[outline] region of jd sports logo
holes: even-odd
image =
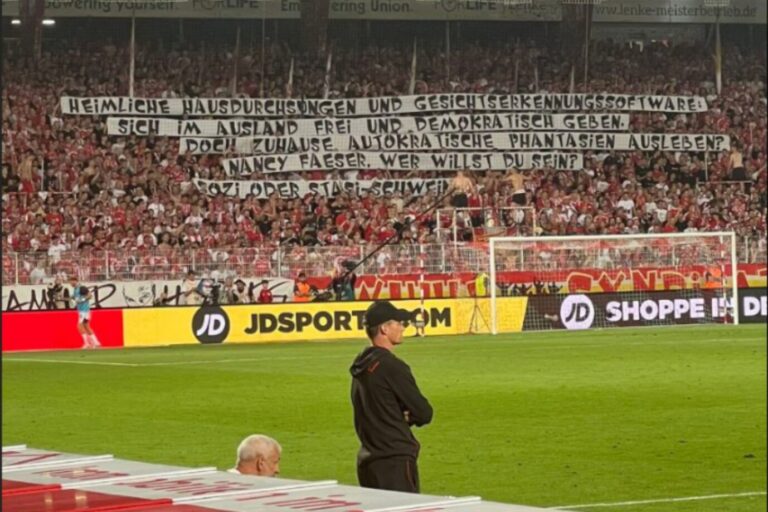
[[[593,303],[587,295],[580,294],[568,296],[562,303],[560,310],[560,318],[566,329],[572,330],[587,329],[591,327],[593,323],[595,313]]]
[[[244,330],[245,335],[262,334],[268,334],[276,332],[285,333],[319,332],[362,331],[364,327],[365,310],[354,310],[350,311],[322,311],[314,313],[304,312],[283,312],[278,314],[268,313],[256,313],[251,315],[251,325]],[[440,326],[452,326],[451,308],[433,308],[426,309],[422,317],[425,325],[434,328]]]
[[[215,306],[206,306],[199,309],[192,318],[192,329],[195,336],[198,341],[205,344],[218,343],[222,343],[226,338],[230,329],[230,323],[226,314],[222,308]]]

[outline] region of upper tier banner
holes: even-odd
[[[436,94],[359,98],[330,99],[248,98],[142,98],[120,97],[60,97],[61,112],[66,115],[218,116],[259,117],[341,117],[440,112],[535,112],[580,111],[658,112],[690,113],[707,111],[708,107],[705,98],[698,96],[630,95],[626,94]]]
[[[506,5],[502,2],[481,0],[330,0],[329,17],[334,20],[392,20],[415,21],[423,20],[446,21],[450,20],[485,21],[528,21],[555,22],[563,20],[561,0],[537,0],[529,5]],[[51,17],[107,17],[169,18],[272,19],[300,19],[301,0],[283,0],[279,1],[247,0],[130,1],[120,0],[46,0],[45,15]],[[594,7],[593,16],[594,22],[649,23],[713,23],[718,17],[718,8],[706,6],[704,0],[613,0]],[[719,9],[721,23],[766,23],[766,2],[762,0],[731,0],[729,6]],[[19,16],[19,1],[3,1],[3,16]]]
[[[333,135],[478,132],[549,130],[576,131],[626,131],[629,127],[629,114],[565,114],[510,113],[506,114],[455,114],[385,117],[300,119],[216,119],[182,120],[166,118],[126,117],[107,117],[108,135],[127,136],[132,135],[147,136],[152,135],[178,137],[237,137],[260,136],[294,136],[307,137]]]

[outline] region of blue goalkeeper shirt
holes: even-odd
[[[75,286],[73,292],[73,298],[76,304],[76,308],[78,312],[83,313],[90,313],[90,302],[88,298],[80,293],[80,286]]]

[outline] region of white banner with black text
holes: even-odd
[[[263,180],[246,181],[193,179],[193,183],[201,193],[211,196],[222,195],[228,197],[247,198],[251,196],[258,199],[266,199],[273,195],[286,199],[295,199],[302,198],[309,194],[315,194],[325,197],[330,197],[345,193],[358,197],[365,193],[376,197],[385,197],[396,194],[405,194],[409,193],[416,197],[431,193],[442,195],[448,190],[450,180],[442,179],[401,179],[351,180],[314,180],[310,181],[298,180],[283,181]]]
[[[403,171],[415,170],[434,171],[451,171],[464,170],[475,171],[516,169],[550,168],[558,170],[583,170],[583,155],[578,153],[534,152],[458,153],[368,152],[311,152],[307,153],[266,155],[224,159],[221,163],[229,177],[247,177],[255,172],[270,173],[322,170],[360,170],[365,169]]]
[[[92,294],[91,305],[95,308],[118,308],[160,305],[166,306],[183,305],[182,294],[182,279],[177,280],[158,280],[132,281],[110,280],[96,282],[84,281],[80,284],[88,287]],[[39,285],[11,285],[2,287],[2,308],[3,312],[66,309],[73,309],[73,304],[70,300],[71,290],[69,286],[65,286],[61,293],[53,293],[48,283]],[[273,294],[273,302],[286,302],[292,300],[294,284],[293,280],[264,276],[244,278],[248,301],[255,302],[251,297],[258,296],[258,288],[264,279],[268,280],[268,285]],[[223,297],[216,302],[224,302],[222,290],[214,290],[216,282],[222,282],[225,276],[207,275],[199,278],[197,284],[198,300],[188,302],[197,304],[204,300],[210,301],[216,297]],[[231,276],[236,279],[241,276]]]
[[[440,112],[525,112],[594,111],[645,112],[667,112],[686,113],[707,111],[706,99],[700,96],[635,95],[602,93],[580,94],[555,93],[551,94],[473,94],[452,93],[438,94],[336,99],[244,98],[143,98],[121,97],[60,97],[61,112],[66,115],[122,115],[281,117],[338,117]]]
[[[178,137],[236,137],[259,136],[298,136],[305,137],[335,135],[367,135],[422,133],[522,131],[541,130],[564,131],[626,131],[629,127],[629,114],[565,114],[510,113],[506,114],[448,114],[416,117],[412,116],[348,118],[257,120],[253,119],[227,119],[181,120],[166,118],[128,117],[107,117],[108,135],[127,136],[131,135],[146,136],[152,135]]]
[[[570,150],[675,151],[700,151],[717,152],[730,150],[730,139],[728,135],[712,134],[657,134],[594,132],[517,132],[501,133],[488,133],[388,134],[380,135],[335,135],[311,137],[296,137],[182,138],[180,142],[180,154],[220,154],[233,153],[245,155],[351,151],[434,151],[443,150],[468,151]]]

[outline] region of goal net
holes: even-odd
[[[687,233],[608,236],[530,237],[523,238],[497,237],[490,239],[489,251],[491,310],[491,328],[495,335],[499,330],[497,326],[505,324],[505,298],[510,297],[525,297],[526,304],[523,330],[570,329],[703,323],[738,323],[738,296],[735,234],[731,232]]]
[[[448,241],[453,243],[464,242],[487,242],[491,237],[532,236],[538,235],[535,210],[532,206],[510,206],[498,207],[486,206],[482,207],[443,208],[436,210],[436,234],[439,241]]]

